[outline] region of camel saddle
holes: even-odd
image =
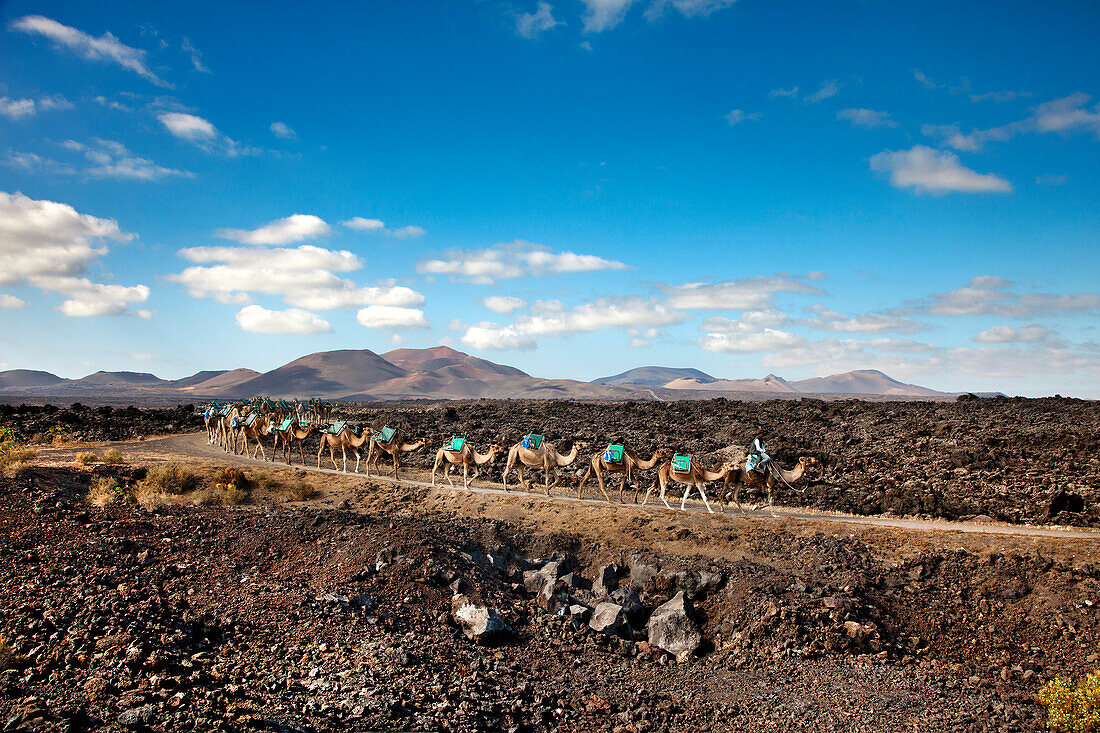
[[[226,405],[221,408],[220,412],[220,416],[225,417],[229,415],[233,408],[229,405]]]
[[[375,439],[385,443],[389,443],[397,432],[396,428],[385,426],[374,435]]]
[[[749,455],[746,460],[745,468],[746,472],[756,472],[763,473],[762,461],[760,457],[755,455]]]
[[[244,420],[243,427],[251,427],[254,423],[258,417],[258,413],[253,412]]]
[[[685,473],[690,471],[691,458],[691,454],[685,454],[683,455],[674,455],[671,462],[672,470],[681,473]]]
[[[332,434],[337,435],[343,431],[346,426],[346,421],[336,421],[333,425],[328,428],[326,428],[324,432]]]
[[[284,432],[289,430],[293,422],[294,417],[286,417],[280,424],[276,429],[276,430],[280,432]]]
[[[466,441],[465,437],[452,436],[450,440],[448,450],[457,452],[462,450],[464,446]]]
[[[524,436],[522,443],[523,447],[528,449],[535,450],[540,449],[544,439],[543,435],[529,434]]]
[[[603,456],[604,461],[614,464],[621,464],[623,459],[624,446],[622,445],[609,444]]]

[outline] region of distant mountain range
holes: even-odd
[[[948,399],[955,395],[897,381],[877,370],[861,370],[792,382],[772,374],[760,379],[718,379],[697,369],[647,366],[589,382],[533,377],[520,370],[441,346],[427,349],[398,349],[380,355],[370,350],[339,350],[310,354],[264,374],[248,369],[203,371],[179,380],[163,380],[150,373],[100,371],[80,379],[63,379],[47,372],[22,369],[0,372],[0,398],[10,401],[15,398],[120,401],[226,399],[260,396],[364,401],[410,399],[528,398],[680,400],[730,396],[739,399],[759,399],[838,395],[906,399]]]

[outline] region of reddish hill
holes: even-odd
[[[464,367],[458,374],[469,374],[470,368],[491,374],[511,376],[529,376],[524,372],[511,366],[501,365],[487,360],[474,357],[446,346],[438,346],[433,348],[419,349],[398,349],[382,354],[383,358],[409,372],[417,372],[434,371],[450,367]]]
[[[222,390],[226,396],[270,396],[300,398],[320,397],[325,398],[337,398],[351,393],[370,392],[375,385],[408,374],[405,370],[391,363],[372,351],[363,349],[321,352],[305,356],[276,369]]]
[[[52,386],[69,381],[48,372],[35,370],[18,369],[0,372],[0,389],[11,388],[22,388]]]
[[[808,394],[864,394],[918,397],[945,397],[946,393],[898,381],[877,370],[856,370],[850,372],[802,380],[790,383],[797,391]]]

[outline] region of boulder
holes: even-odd
[[[619,587],[619,582],[617,570],[616,566],[601,566],[598,571],[596,578],[592,585],[592,594],[598,598],[606,598]]]
[[[630,564],[630,582],[631,586],[639,589],[643,588],[648,581],[657,575],[659,570],[656,566],[642,561],[632,556]]]
[[[510,628],[503,620],[497,611],[482,605],[475,604],[469,597],[457,593],[452,599],[452,616],[455,622],[463,631],[466,637],[479,643],[489,643],[507,635],[511,632]]]
[[[129,728],[140,728],[152,725],[156,717],[156,707],[151,704],[141,706],[122,711],[118,716],[117,721],[121,726]]]
[[[622,606],[611,602],[604,602],[597,605],[589,622],[590,628],[597,632],[629,638],[632,634],[631,625]]]
[[[576,573],[572,572],[561,577],[560,582],[567,588],[573,590],[587,591],[592,589],[592,583]]]
[[[610,594],[609,599],[612,602],[622,607],[625,614],[633,626],[640,627],[641,623],[644,619],[646,610],[637,591],[632,588],[619,588]]]
[[[650,645],[671,653],[679,659],[684,658],[694,652],[702,642],[702,633],[693,618],[693,607],[682,590],[671,599],[657,608],[650,617],[648,624],[648,641]]]

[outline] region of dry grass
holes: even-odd
[[[193,491],[203,484],[201,476],[175,463],[169,463],[149,468],[145,478],[139,482],[137,489],[147,492],[155,492],[170,495],[179,495]]]
[[[140,482],[134,490],[134,497],[139,506],[148,511],[152,512],[176,504],[176,497],[154,487],[142,485]]]
[[[124,490],[120,487],[116,479],[112,477],[97,477],[92,483],[85,501],[91,505],[101,509],[121,499],[125,494]]]
[[[31,468],[32,464],[22,461],[10,464],[5,467],[3,472],[7,477],[15,479],[21,479],[25,477]]]
[[[17,655],[6,637],[0,634],[0,670],[4,670],[14,666],[23,659],[20,655]]]
[[[93,452],[88,451],[77,454],[75,458],[75,462],[81,465],[92,465],[100,461],[99,456]]]
[[[124,455],[116,448],[109,448],[103,452],[102,462],[106,464],[122,464],[126,462]]]
[[[287,488],[286,492],[289,498],[294,501],[308,501],[319,496],[321,492],[313,485],[300,478],[299,478]]]
[[[13,478],[21,478],[30,467],[30,463],[37,455],[35,450],[18,445],[12,442],[0,442],[0,474]]]

